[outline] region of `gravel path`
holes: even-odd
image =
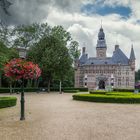
[[[35,94],[29,94],[25,95],[26,99],[26,121],[19,121],[20,111],[20,105],[19,103],[20,99],[20,95],[14,95],[18,97],[18,103],[16,107],[8,108],[4,109],[0,109],[0,140],[140,140],[140,105],[126,104],[128,105],[118,104],[92,103],[89,102],[75,101],[72,100],[72,94],[44,93],[39,94],[33,93]]]

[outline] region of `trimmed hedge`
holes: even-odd
[[[77,88],[69,87],[65,87],[67,88],[63,88],[63,90],[79,90],[81,92],[88,92],[88,88]]]
[[[9,93],[10,91],[10,89],[8,88],[0,88],[0,93]]]
[[[100,90],[92,90],[88,92],[91,94],[106,94],[107,92],[108,91]]]
[[[134,92],[135,89],[120,89],[114,88],[113,91],[124,92]]]
[[[67,93],[78,93],[80,91],[78,90],[65,90],[62,92]]]
[[[36,92],[40,89],[38,88],[24,88],[24,91],[27,92]],[[10,88],[0,88],[0,93],[10,93]],[[19,92],[21,92],[21,88],[12,88],[12,90],[14,93]]]
[[[132,94],[128,94],[128,92],[125,96],[125,94],[121,95],[121,93],[119,94],[113,94],[115,95],[111,94],[113,95],[110,94],[106,95],[108,94],[103,95],[99,94],[101,95],[97,94],[79,94],[73,95],[73,99],[76,100],[85,101],[96,102],[111,103],[128,103],[132,104],[136,103],[140,103],[140,96],[138,93],[137,95],[130,93]]]
[[[77,88],[69,87],[63,88],[62,86],[62,91],[71,90],[79,90],[81,92],[88,92],[88,88]],[[45,87],[40,87],[38,88],[24,88],[24,91],[27,92],[36,92],[41,90],[39,89],[48,89]],[[0,93],[9,93],[10,92],[10,88],[0,88]],[[17,93],[15,92],[21,92],[21,88],[12,88],[13,92]],[[50,90],[53,91],[59,91],[59,88],[55,88],[51,87]]]
[[[11,107],[16,105],[17,99],[16,97],[0,97],[0,108],[2,108]]]

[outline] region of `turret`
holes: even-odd
[[[132,70],[135,70],[135,60],[136,60],[134,51],[133,46],[132,44],[131,50],[129,62],[130,65]]]
[[[86,51],[86,47],[83,47],[82,50],[82,55],[84,55]]]
[[[80,61],[80,65],[81,64],[87,63],[86,62],[88,58],[88,54],[86,52],[86,47],[83,47],[82,50],[82,54],[79,61]]]
[[[119,50],[119,45],[117,43],[115,46],[115,52],[118,48]]]

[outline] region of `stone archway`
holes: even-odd
[[[104,80],[100,80],[99,83],[98,87],[100,88],[98,89],[105,89],[105,81]]]

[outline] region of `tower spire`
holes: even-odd
[[[98,34],[98,38],[96,48],[96,56],[101,58],[105,58],[106,56],[106,52],[107,48],[106,44],[105,35],[104,31],[102,27],[102,20],[101,22],[101,27]]]
[[[130,60],[132,61],[136,59],[135,56],[135,55],[133,47],[133,43],[131,47]]]

